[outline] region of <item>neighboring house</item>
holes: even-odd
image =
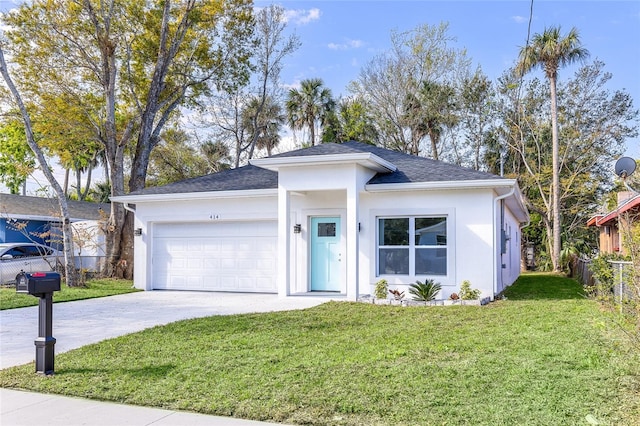
[[[596,226],[599,230],[599,249],[601,253],[627,253],[623,243],[623,237],[619,230],[628,225],[627,221],[637,222],[640,221],[640,194],[635,194],[629,191],[625,191],[618,193],[618,204],[616,208],[610,212],[596,215],[589,219],[586,226]]]
[[[516,181],[432,160],[355,142],[341,144],[328,143],[250,161],[250,165],[159,187],[154,187],[111,199],[135,210],[135,287],[143,289],[197,290],[277,293],[281,296],[325,293],[343,295],[348,301],[373,292],[376,282],[384,278],[391,288],[405,289],[417,280],[433,279],[443,285],[439,299],[458,291],[463,280],[470,280],[473,288],[482,289],[482,297],[492,297],[514,282],[520,271],[521,225],[529,221]]]
[[[53,198],[34,197],[10,194],[0,194],[0,242],[34,242],[47,245],[62,250],[62,243],[61,217],[57,200]],[[69,215],[74,228],[75,255],[98,257],[104,256],[104,236],[97,223],[110,215],[110,204],[68,200]],[[79,260],[79,265],[84,268],[91,263],[90,268],[95,268],[95,259],[85,259],[81,265]]]

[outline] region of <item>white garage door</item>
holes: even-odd
[[[154,289],[259,292],[277,292],[276,278],[277,266],[276,256],[277,242],[277,221],[255,221],[251,222],[184,223],[155,224],[153,237],[152,280]]]

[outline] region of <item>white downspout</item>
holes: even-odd
[[[497,291],[498,268],[497,261],[497,250],[500,250],[500,263],[499,267],[500,273],[500,277],[502,280],[502,254],[501,250],[502,238],[502,234],[503,230],[501,228],[500,232],[496,233],[494,227],[494,239],[493,262],[493,289],[491,297],[492,302],[495,298],[495,295]],[[499,196],[494,199],[493,212],[493,225],[495,228],[497,221],[497,209],[498,202],[513,195],[515,192],[515,185],[513,185],[508,193]]]

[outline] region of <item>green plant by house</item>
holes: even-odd
[[[375,290],[374,294],[377,299],[386,299],[388,294],[388,284],[387,280],[383,279],[380,279],[376,284]]]
[[[434,300],[436,296],[441,289],[441,285],[437,283],[432,279],[428,280],[425,280],[425,282],[416,281],[416,283],[410,285],[409,292],[414,296],[412,300],[421,301],[425,301],[425,302]]]
[[[392,290],[388,290],[390,294],[392,294],[395,300],[399,301],[403,299],[405,295],[405,293],[403,290],[402,292],[396,289],[390,289]]]
[[[469,280],[464,280],[461,285],[459,295],[461,300],[475,300],[479,299],[482,290],[476,289],[472,289],[471,284]]]

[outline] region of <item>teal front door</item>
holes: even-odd
[[[341,283],[341,249],[340,238],[341,232],[340,221],[340,217],[311,217],[311,291],[340,291]]]

